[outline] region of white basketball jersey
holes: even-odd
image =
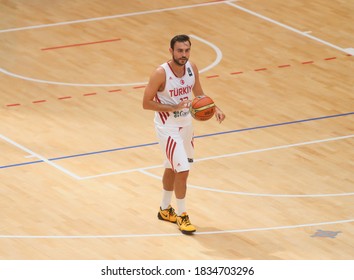
[[[176,76],[168,63],[165,63],[160,66],[165,70],[166,78],[165,83],[165,87],[163,91],[158,91],[155,97],[155,101],[163,104],[178,104],[184,100],[192,100],[193,98],[192,88],[193,88],[195,82],[195,78],[194,74],[193,69],[189,61],[184,65],[184,75],[180,78]],[[173,112],[155,112],[155,118],[154,120],[155,124],[166,126],[181,127],[191,124],[192,120],[188,107],[181,110]]]

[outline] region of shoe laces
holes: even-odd
[[[169,211],[169,215],[172,216],[176,215],[175,212],[174,208],[171,207],[167,210]]]
[[[191,223],[189,219],[189,216],[187,215],[181,216],[182,219],[182,223],[185,223],[187,225],[191,225]]]

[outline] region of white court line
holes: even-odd
[[[36,157],[49,165],[70,176],[78,180],[80,179],[80,177],[64,168],[51,161],[44,157],[19,144],[16,142],[5,136],[0,134],[0,138],[12,145],[17,147],[18,148],[35,157]]]
[[[181,236],[185,236],[181,233],[152,233],[150,234],[128,234],[106,235],[0,235],[0,239],[96,239],[129,238],[168,237]],[[235,229],[228,230],[208,231],[203,232],[199,231],[194,233],[193,235],[204,235],[227,234],[238,233],[253,232],[262,231],[281,230],[301,228],[308,227],[321,226],[332,225],[337,224],[350,223],[354,222],[354,219],[346,219],[342,220],[323,222],[283,226],[279,226],[259,228]]]
[[[116,171],[105,173],[94,175],[82,177],[80,177],[80,181],[81,180],[95,179],[96,178],[109,176],[122,174],[136,172],[140,172],[146,170],[159,168],[163,167],[162,163],[161,165],[156,165],[147,167],[130,169],[118,171]]]
[[[223,56],[221,50],[214,44],[206,40],[202,39],[202,38],[192,34],[189,35],[189,36],[209,46],[214,50],[216,54],[216,58],[214,62],[208,66],[199,71],[199,73],[203,73],[209,70],[219,64],[222,59]]]
[[[353,138],[354,134],[350,135],[330,138],[311,141],[297,143],[285,145],[271,147],[269,148],[259,149],[241,152],[227,154],[196,159],[195,162],[215,159],[220,158],[233,157],[248,154],[257,153],[275,150],[284,149],[301,146],[321,143],[346,139]],[[90,176],[80,177],[81,180],[93,179],[107,176],[118,175],[123,173],[136,172],[140,172],[149,176],[153,177],[151,173],[145,171],[151,169],[160,168],[164,165],[155,165],[153,166],[124,170],[113,172],[99,174]],[[217,192],[222,192],[233,193],[231,192],[211,189],[205,188],[205,190],[211,190]],[[261,196],[278,196],[276,195],[258,194],[256,195]],[[237,194],[250,195],[254,195],[256,194],[239,193]],[[194,186],[194,188],[198,188],[201,189],[201,187]],[[286,195],[277,195],[280,196],[288,196]],[[335,196],[335,194],[327,196]],[[156,176],[157,179],[161,177]],[[287,195],[290,196],[296,196],[294,195]],[[342,195],[344,194],[339,194]],[[350,195],[352,194],[347,194]],[[297,195],[300,196],[302,195]]]
[[[193,8],[206,6],[217,5],[225,3],[225,2],[220,1],[222,2],[211,2],[199,4],[181,6],[168,8],[159,9],[147,11],[135,12],[123,14],[107,16],[93,18],[78,20],[69,21],[56,23],[46,24],[31,26],[15,28],[6,29],[0,30],[0,33],[4,33],[11,32],[27,30],[38,29],[57,26],[76,24],[97,21],[127,17],[159,13],[184,9],[188,9]]]
[[[354,51],[351,47],[345,49],[335,45],[311,35],[284,24],[240,6],[232,3],[236,1],[221,1],[219,2],[213,2],[169,8],[147,11],[102,17],[80,20],[33,26],[0,30],[1,33],[40,28],[63,25],[66,25],[96,21],[133,16],[157,13],[176,10],[193,8],[197,7],[221,4],[226,4],[243,11],[287,29],[321,43],[341,51],[348,54],[354,55]],[[115,84],[97,84],[75,83],[70,83],[50,81],[32,78],[13,73],[3,68],[0,68],[0,72],[12,77],[33,82],[66,86],[75,86],[92,87],[99,86],[103,87],[120,86],[135,86],[145,84],[148,82],[123,83]],[[214,45],[196,36],[193,37],[213,47],[214,50],[218,49],[217,55],[222,52]],[[209,66],[199,71],[203,73],[214,66]]]
[[[277,194],[275,193],[271,194],[259,193],[241,192],[224,190],[215,188],[196,186],[197,185],[188,184],[188,188],[206,191],[235,195],[245,196],[262,197],[269,197],[276,198],[274,197],[285,198],[315,198],[330,197],[334,197],[353,196],[354,192],[348,193],[340,193],[318,194]],[[146,171],[148,169],[143,169],[145,170],[140,170],[138,171],[150,177],[155,178],[161,181],[162,177]]]
[[[292,198],[327,197],[331,197],[350,196],[354,195],[354,192],[348,193],[342,193],[320,194],[273,194],[255,193],[243,192],[231,191],[213,188],[204,187],[188,184],[188,187],[191,188],[206,191],[229,194],[238,195],[248,196],[263,197],[273,197]],[[350,135],[346,136],[343,136],[325,139],[292,144],[272,147],[268,148],[254,150],[242,152],[227,154],[222,155],[218,156],[207,157],[195,160],[195,162],[210,160],[221,158],[231,157],[249,154],[269,151],[301,146],[307,145],[327,142],[341,140],[350,138],[354,137],[354,135]],[[149,168],[145,168],[138,171],[148,176],[161,180],[163,178],[161,177],[146,171]]]
[[[349,54],[353,55],[354,57],[354,48],[348,48],[344,50]]]
[[[70,86],[91,87],[115,87],[120,86],[118,87],[127,86],[133,86],[145,84],[148,82],[125,83],[115,84],[96,84],[76,83],[72,83],[60,82],[45,80],[23,76],[9,71],[3,68],[0,68],[0,73],[2,73],[11,77],[32,82],[46,84],[57,85],[66,86]]]
[[[201,161],[220,158],[230,157],[248,154],[275,150],[291,148],[292,147],[304,146],[305,145],[315,144],[327,142],[341,140],[345,139],[352,138],[354,137],[354,134],[350,135],[336,137],[324,139],[310,141],[297,143],[278,146],[274,146],[274,147],[260,149],[242,152],[241,152],[226,154],[218,156],[207,157],[195,160],[197,163],[197,161]]]
[[[269,22],[270,22],[286,29],[301,35],[310,39],[314,40],[330,47],[338,50],[342,52],[351,54],[351,52],[346,49],[340,47],[311,35],[306,32],[301,31],[285,24],[279,22],[270,18],[250,10],[242,7],[236,4],[229,2],[225,2],[226,4],[250,14],[257,17]]]
[[[33,78],[24,76],[14,73],[11,72],[2,68],[0,68],[0,73],[2,73],[15,78],[19,78],[20,79],[38,83],[51,84],[65,86],[71,86],[94,87],[98,86],[103,87],[113,87],[134,86],[138,85],[147,84],[147,82],[124,83],[112,84],[97,84],[75,83],[71,83],[51,81]],[[189,36],[209,46],[214,50],[216,54],[216,58],[213,63],[199,71],[201,73],[205,72],[214,67],[221,61],[222,57],[222,53],[220,49],[215,45],[210,42],[203,39],[195,35],[191,34]]]
[[[26,235],[0,235],[0,239],[97,239],[140,238],[167,237],[182,236],[182,233],[172,233],[168,234],[160,233],[152,233],[150,234],[128,234],[106,235],[43,235]],[[257,228],[240,229],[222,230],[214,231],[196,232],[195,235],[204,235],[227,234],[262,231],[281,230],[300,228],[309,227],[330,225],[348,223],[354,222],[354,219],[347,219],[345,220],[341,220],[324,222],[303,224],[271,227]],[[354,136],[354,135],[347,135],[349,136],[344,136],[325,139],[294,144],[280,146],[264,149],[249,151],[247,153],[253,153],[285,148],[326,142],[350,138]],[[146,174],[144,170],[160,167],[160,166],[153,166],[145,168],[126,170],[128,172],[133,172],[138,171]],[[242,153],[237,153],[225,155],[226,156],[233,156],[245,154],[244,152]],[[34,153],[25,148],[24,150],[29,153]],[[7,141],[6,137],[0,135],[3,139]],[[214,157],[209,157],[201,160],[211,159]],[[153,174],[146,173],[150,176]],[[82,179],[88,178],[90,177],[84,177]],[[10,143],[15,143],[10,140]],[[96,176],[95,177],[101,176],[103,174]],[[91,175],[90,178],[93,178]]]

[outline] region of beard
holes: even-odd
[[[177,65],[182,66],[183,66],[187,63],[188,59],[187,57],[183,57],[179,59],[177,59],[174,57],[173,56],[173,60]]]

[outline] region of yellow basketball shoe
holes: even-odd
[[[182,216],[177,216],[177,224],[181,232],[185,234],[191,234],[196,231],[196,227],[192,225],[189,219],[189,217],[186,212],[185,212],[180,215]]]
[[[174,208],[170,207],[172,206],[170,204],[167,209],[162,210],[160,206],[160,210],[157,215],[158,219],[174,223],[176,223],[177,219],[177,214],[175,212]]]

